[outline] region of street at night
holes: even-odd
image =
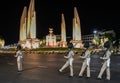
[[[2,0],[1,10],[0,17],[1,15],[0,43],[0,83],[119,83],[120,81],[120,17],[119,6],[118,2],[114,1],[101,1],[70,0],[69,1],[63,0],[11,0],[7,0],[9,1]]]
[[[69,78],[69,68],[65,69],[62,73],[59,73],[58,70],[62,67],[66,60],[63,56],[65,55],[62,53],[56,53],[46,54],[48,53],[39,54],[31,53],[33,54],[27,53],[24,54],[23,71],[20,73],[18,73],[17,70],[16,59],[14,56],[14,54],[0,54],[0,83],[119,83],[120,79],[120,55],[112,55],[111,58],[111,80],[107,81],[106,79],[105,81],[105,74],[104,72],[102,80],[98,80],[97,77],[101,67],[101,61],[99,58],[100,55],[92,55],[91,58],[91,66],[90,64],[91,70],[90,68],[91,73],[91,77],[88,79],[85,77],[86,75],[84,77],[80,78],[78,76],[80,69],[81,69],[82,61],[79,57],[79,54],[75,54],[74,61],[74,74],[73,78]]]

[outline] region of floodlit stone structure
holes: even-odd
[[[73,47],[78,48],[79,48],[83,47],[81,39],[81,28],[80,19],[78,14],[77,9],[78,8],[74,7],[74,12],[73,25],[73,40],[72,41],[75,46]]]
[[[32,0],[30,2],[30,4],[28,10],[28,14],[27,11],[27,7],[25,6],[23,10],[23,12],[21,17],[20,26],[20,34],[19,43],[23,46],[21,47],[31,49],[35,48],[39,48],[39,39],[36,38],[36,16],[35,7],[35,3],[34,2],[36,1]]]
[[[0,38],[0,48],[4,47],[5,44],[5,40],[2,38]]]
[[[61,17],[61,36],[60,47],[66,47],[67,46],[66,37],[66,27],[64,15],[62,12]]]

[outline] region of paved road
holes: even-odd
[[[66,59],[63,58],[64,54],[24,54],[24,66],[23,64],[24,71],[22,73],[18,73],[17,70],[16,62],[16,58],[13,55],[15,54],[0,54],[0,83],[119,83],[120,81],[120,55],[112,56],[111,59],[111,79],[110,81],[106,81],[105,78],[105,74],[103,75],[103,79],[101,80],[97,80],[96,78],[99,72],[101,65],[100,61],[99,59],[100,55],[93,55],[91,58],[91,77],[92,78],[88,79],[84,77],[82,78],[78,78],[78,74],[80,70],[82,64],[82,60],[79,59],[79,55],[76,54],[75,56],[74,65],[74,76],[73,78],[69,78],[69,68],[64,71],[63,73],[59,73],[57,70],[65,63]]]

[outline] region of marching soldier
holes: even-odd
[[[101,69],[98,76],[98,79],[101,79],[104,71],[106,70],[106,80],[110,80],[110,58],[111,54],[110,49],[111,45],[109,41],[106,41],[104,45],[105,49],[106,47],[106,52],[105,52],[103,57],[100,57],[100,59],[102,59],[104,61],[102,65]]]
[[[80,69],[79,77],[81,78],[82,77],[85,70],[87,67],[87,78],[91,77],[90,76],[90,54],[91,52],[89,48],[89,42],[85,42],[84,44],[85,52],[79,57],[83,59],[84,59],[81,70]]]
[[[74,57],[73,59],[74,54],[73,49],[73,44],[70,42],[68,45],[69,50],[67,55],[63,57],[66,58],[67,58],[67,60],[65,64],[59,69],[59,72],[61,72],[66,68],[69,66],[70,68],[70,76],[68,77],[73,77],[73,63]]]
[[[15,57],[17,57],[17,62],[18,72],[20,72],[24,69],[22,67],[22,63],[23,55],[21,49],[21,45],[18,45],[17,47],[17,51]]]

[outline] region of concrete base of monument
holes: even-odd
[[[74,48],[83,48],[82,40],[72,40],[72,42],[74,46]]]
[[[32,49],[39,48],[39,44],[40,40],[36,38],[29,38],[31,39],[26,39],[22,41],[19,41],[19,42],[21,45],[23,49]]]

